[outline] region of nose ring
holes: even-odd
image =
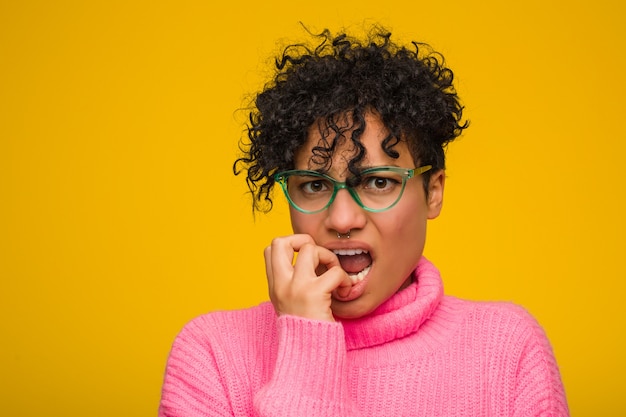
[[[337,232],[337,237],[338,239],[345,238],[349,239],[350,237],[351,229],[346,232],[348,233],[341,233]]]

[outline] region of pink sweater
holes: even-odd
[[[465,301],[444,295],[439,273],[431,263],[423,258],[415,272],[417,282],[396,294],[368,316],[355,320],[334,323],[314,321],[292,316],[276,316],[271,303],[240,311],[217,312],[199,317],[185,326],[175,341],[168,360],[159,413],[160,417],[241,416],[277,417],[336,416],[569,416],[568,409],[558,369],[548,341],[537,322],[520,307],[506,303],[482,303]]]

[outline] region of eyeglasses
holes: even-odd
[[[297,210],[303,213],[312,214],[323,211],[331,205],[339,189],[346,189],[359,206],[370,212],[381,212],[389,209],[398,203],[403,193],[407,180],[432,169],[431,164],[413,169],[386,166],[374,167],[363,170],[357,177],[350,177],[344,182],[340,182],[327,175],[311,170],[290,170],[277,173],[274,176],[275,181],[279,183],[289,203]]]

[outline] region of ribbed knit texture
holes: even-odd
[[[568,408],[558,369],[548,341],[542,329],[526,311],[512,304],[471,302],[445,296],[438,270],[423,258],[415,271],[416,282],[393,296],[369,315],[360,319],[333,323],[309,320],[292,316],[277,317],[270,302],[247,310],[211,313],[197,318],[185,326],[175,341],[168,361],[159,412],[160,417],[241,416],[276,417],[459,416],[569,416]]]

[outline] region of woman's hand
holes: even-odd
[[[339,294],[348,293],[352,284],[348,276],[341,267],[337,257],[333,252],[325,248],[318,246],[310,235],[302,234],[298,234],[275,238],[264,252],[270,298],[278,315],[285,314],[326,321],[335,321],[331,309],[331,294],[334,290],[338,290]]]

